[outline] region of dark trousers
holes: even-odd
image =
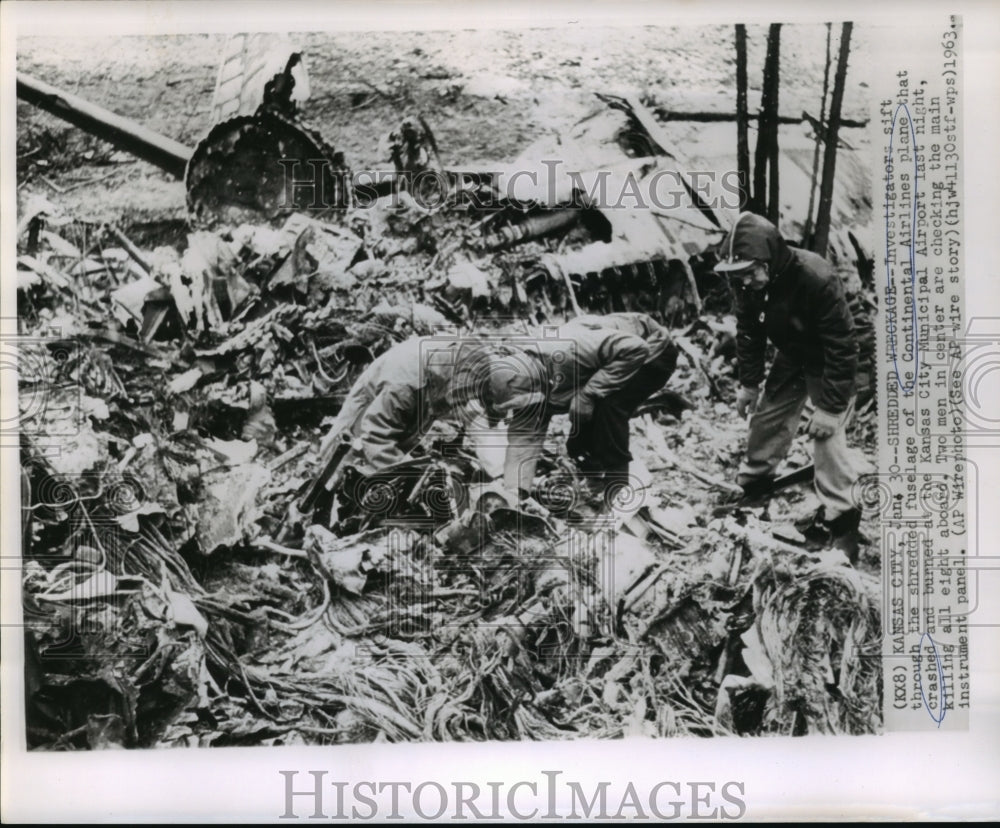
[[[672,374],[677,362],[677,349],[671,344],[664,353],[645,365],[618,390],[596,402],[592,417],[584,423],[572,423],[572,433],[566,444],[567,451],[572,458],[585,458],[584,467],[588,470],[605,472],[615,475],[626,474],[632,457],[629,450],[629,421],[638,407],[663,387]]]

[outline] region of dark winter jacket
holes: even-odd
[[[676,350],[667,328],[659,324],[649,315],[636,312],[621,312],[602,315],[583,315],[573,318],[564,328],[570,330],[578,326],[590,328],[609,328],[641,338],[646,344],[649,350],[645,362],[650,363],[661,359]]]
[[[829,413],[843,413],[855,391],[855,376],[857,368],[857,345],[852,317],[841,281],[825,259],[813,253],[789,247],[773,224],[755,214],[743,213],[724,247],[737,260],[761,260],[769,263],[770,283],[764,291],[756,292],[736,286],[737,352],[740,382],[747,386],[757,387],[764,379],[766,346],[769,339],[781,354],[808,374],[822,378],[820,397],[813,403]]]

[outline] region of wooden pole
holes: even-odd
[[[740,208],[744,209],[750,204],[750,164],[748,130],[747,91],[748,86],[746,42],[746,25],[736,24],[735,30],[737,99],[736,104],[737,139],[737,160],[740,191]]]
[[[845,22],[842,27],[840,48],[831,101],[829,120],[826,130],[824,158],[815,237],[813,251],[822,256],[826,255],[829,237],[838,136],[841,108],[850,49],[852,22]]]

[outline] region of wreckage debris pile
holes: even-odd
[[[635,423],[635,452],[649,472],[633,505],[602,511],[565,461],[555,434],[545,458],[538,513],[454,507],[443,520],[404,530],[375,519],[347,536],[313,524],[295,549],[277,542],[289,504],[313,476],[323,426],[365,365],[398,340],[468,322],[478,312],[510,302],[517,258],[465,260],[439,243],[439,216],[370,213],[333,224],[294,215],[279,228],[251,225],[189,234],[185,249],[138,250],[121,231],[61,222],[55,206],[22,209],[18,270],[25,648],[29,745],[46,749],[427,740],[535,739],[645,735],[874,732],[880,724],[879,659],[878,581],[834,555],[808,553],[776,537],[777,517],[749,510],[714,519],[710,508],[738,458],[743,428],[731,411],[731,321],[721,316],[688,331],[686,357],[670,385],[686,404],[647,412]],[[474,493],[468,466],[428,449],[420,462],[445,467],[462,491]]]

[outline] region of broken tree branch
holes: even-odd
[[[137,247],[119,228],[113,225],[108,225],[108,231],[122,247],[133,261],[139,266],[146,275],[150,275],[151,267]]]

